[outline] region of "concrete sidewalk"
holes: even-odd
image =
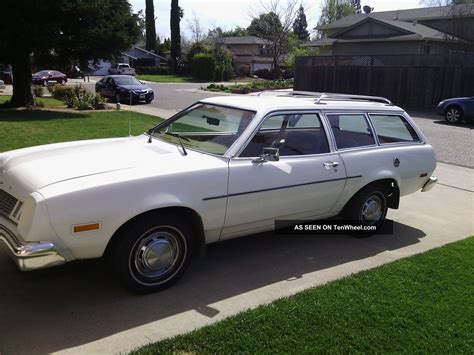
[[[474,170],[440,163],[436,171],[441,183],[428,193],[418,193],[402,198],[399,210],[390,210],[388,217],[394,220],[395,235],[379,235],[361,239],[345,235],[284,236],[265,233],[237,239],[209,246],[206,258],[194,261],[183,278],[173,287],[163,292],[145,296],[130,295],[109,278],[98,261],[72,263],[63,267],[31,273],[19,273],[4,254],[0,255],[0,353],[68,353],[73,354],[126,352],[143,345],[215,322],[242,311],[345,276],[453,242],[474,234],[473,217]]]

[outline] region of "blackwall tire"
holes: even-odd
[[[133,222],[121,231],[113,253],[115,269],[121,282],[125,288],[132,292],[141,294],[159,291],[167,288],[174,284],[181,277],[188,265],[194,248],[193,227],[184,220],[172,215],[148,215]]]

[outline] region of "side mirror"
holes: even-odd
[[[271,161],[279,161],[279,149],[277,148],[263,148],[263,152],[262,153],[259,157],[251,161],[254,163],[261,163]]]

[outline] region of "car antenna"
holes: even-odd
[[[132,92],[130,89],[130,102],[129,119],[128,125],[129,129],[129,133],[128,136],[131,137],[132,137],[131,132],[131,122],[132,116],[131,118],[132,114]]]

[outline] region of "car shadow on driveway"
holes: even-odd
[[[397,250],[417,243],[426,235],[423,231],[394,221],[394,235],[376,235],[361,239],[346,235],[312,235],[292,236],[263,233],[215,244],[208,246],[206,258],[194,260],[181,280],[171,288],[162,292],[143,296],[133,295],[124,290],[106,270],[101,260],[83,261],[67,264],[61,267],[26,273],[18,272],[4,251],[0,252],[0,353],[49,353],[82,345],[130,329],[184,312],[193,310],[211,318],[219,313],[211,304],[278,282],[300,278],[305,274],[373,256],[383,252]]]

